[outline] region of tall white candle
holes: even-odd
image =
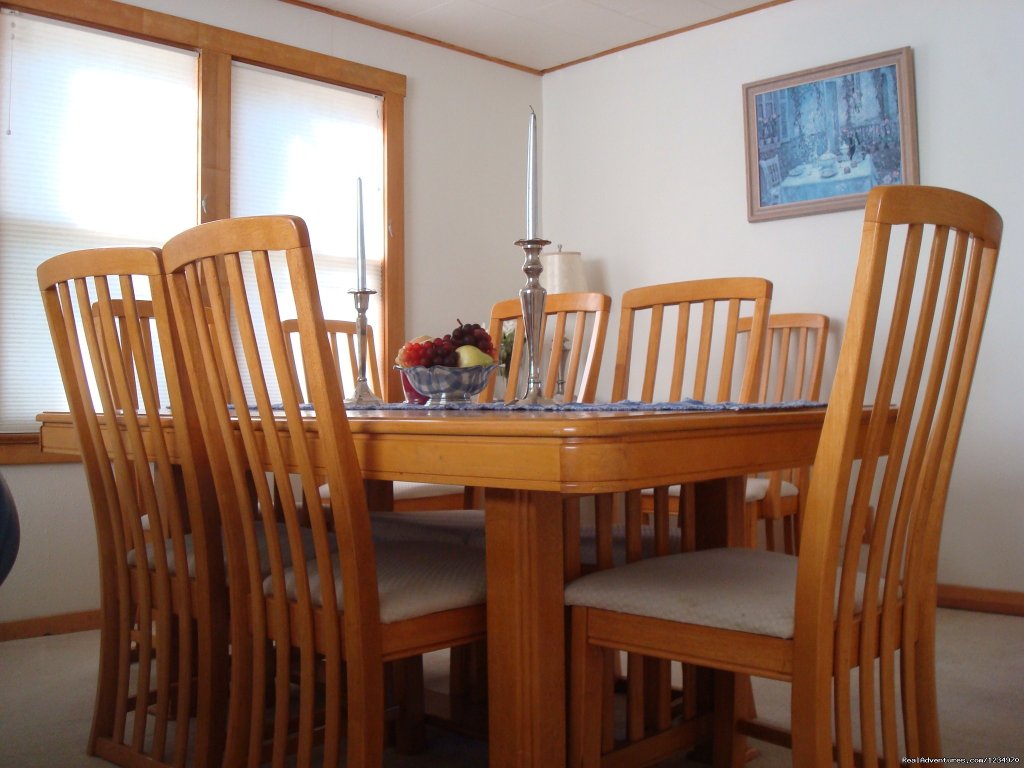
[[[364,235],[362,181],[361,177],[357,177],[357,228],[356,237],[357,259],[357,290],[366,290],[366,261]]]
[[[526,209],[526,240],[538,238],[539,220],[539,203],[537,165],[537,147],[536,114],[531,105],[528,127],[527,180]]]

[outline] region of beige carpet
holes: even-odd
[[[83,633],[0,643],[0,768],[93,768],[110,764],[85,755],[84,749],[90,723],[96,668],[98,632]],[[1010,757],[1024,759],[1024,618],[941,610],[938,623],[939,689],[944,749],[948,758]],[[386,768],[483,768],[487,761],[486,743],[431,729],[427,752],[413,757],[387,754]],[[788,686],[760,679],[754,683],[758,709],[762,716],[785,722],[788,708]],[[762,754],[753,766],[773,768],[790,764],[788,751],[754,742]],[[428,684],[439,684],[445,669],[444,657],[433,655],[427,666]],[[685,766],[684,760],[666,762],[665,766]]]

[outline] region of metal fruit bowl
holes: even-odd
[[[481,392],[486,385],[489,377],[500,365],[495,363],[490,365],[461,367],[435,366],[428,367],[420,366],[406,367],[394,366],[404,374],[415,391],[428,398],[426,406],[450,403],[469,403],[471,397]]]

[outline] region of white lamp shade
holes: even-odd
[[[548,293],[565,293],[587,291],[587,285],[581,252],[561,251],[543,254],[540,257],[543,269],[540,275],[540,282]]]

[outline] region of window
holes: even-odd
[[[365,246],[367,257],[367,287],[379,292],[370,301],[368,321],[375,330],[381,326],[380,296],[383,249],[383,151],[380,97],[237,62],[232,67],[231,211],[234,216],[292,213],[302,216],[309,228],[325,316],[336,319],[355,320],[354,300],[346,291],[356,287],[356,201],[357,179],[362,179]]]
[[[67,409],[35,277],[35,267],[51,255],[78,248],[116,244],[157,244],[195,223],[197,176],[197,89],[196,54],[28,16],[4,13],[0,52],[4,126],[0,139],[0,351],[0,432],[31,431],[38,411]]]
[[[383,355],[399,346],[404,336],[402,178],[404,76],[320,54],[139,8],[127,15],[117,3],[98,0],[85,4],[72,0],[19,0],[19,13],[4,12],[4,39],[0,43],[0,79],[3,84],[0,134],[0,366],[0,464],[38,460],[36,444],[21,434],[35,432],[35,413],[46,408],[63,408],[63,395],[40,305],[34,267],[48,256],[71,249],[112,244],[158,244],[199,220],[271,212],[293,213],[308,220],[328,315],[349,318],[355,313],[347,290],[354,281],[355,176],[362,176],[369,287],[379,291],[370,304],[377,345]],[[324,162],[336,145],[375,134],[374,150],[358,149],[358,163]],[[270,162],[266,141],[287,151],[287,169],[300,175],[281,176],[282,162]],[[298,104],[307,115],[317,114],[314,125],[296,129],[294,118]],[[56,77],[50,92],[36,86],[35,78]],[[24,10],[60,16],[60,22],[26,15]],[[36,123],[29,128],[24,121],[35,109]],[[354,114],[338,122],[338,108]],[[394,379],[384,386],[400,393]]]

